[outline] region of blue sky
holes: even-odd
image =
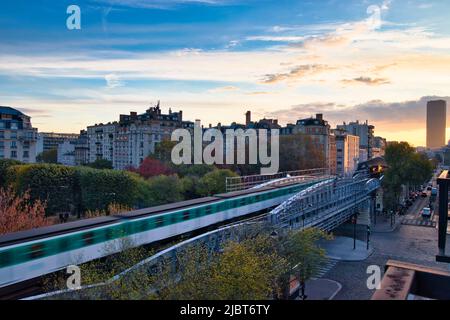
[[[447,97],[450,86],[450,3],[446,1],[400,0],[299,1],[277,0],[62,0],[2,1],[0,13],[0,104],[22,108],[32,116],[34,125],[42,131],[75,132],[95,123],[116,120],[119,114],[134,111],[141,112],[160,99],[164,108],[183,109],[188,120],[200,119],[205,123],[241,121],[246,110],[252,110],[255,117],[278,117],[282,124],[323,111],[332,124],[358,119],[369,120],[377,126],[379,133],[391,139],[407,140],[419,146],[424,140],[424,104],[429,97]],[[73,3],[81,8],[81,30],[66,29],[67,7]],[[374,25],[368,10],[371,6],[380,12],[380,25]],[[398,114],[404,118],[395,122],[391,114]]]

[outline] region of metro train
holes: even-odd
[[[106,256],[121,251],[121,239],[127,239],[135,246],[153,243],[214,225],[277,206],[299,192],[323,180],[318,178],[312,181],[244,190],[203,198],[139,210],[112,216],[89,219],[0,236],[0,288],[8,286],[60,270],[70,265],[79,264]]]
[[[358,163],[358,167],[356,172],[364,172],[369,174],[371,178],[380,178],[388,167],[387,163],[384,158],[380,157],[377,157],[364,162]]]

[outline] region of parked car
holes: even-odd
[[[437,192],[437,188],[432,188],[431,193],[432,196],[437,196],[438,190]]]
[[[428,186],[427,189],[427,191],[432,191],[432,186]]]
[[[432,213],[431,209],[428,207],[426,207],[422,209],[422,217],[431,217]]]
[[[426,192],[422,192],[421,195],[421,197],[426,198],[428,196]]]

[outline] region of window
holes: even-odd
[[[0,139],[4,139],[4,131],[0,131]]]
[[[15,131],[11,132],[10,137],[12,139],[17,139],[17,132],[13,132]]]
[[[0,149],[3,149],[4,147],[4,141],[0,141]]]
[[[11,125],[11,129],[14,130],[18,130],[18,124],[14,122],[12,122]]]
[[[24,151],[23,154],[23,158],[29,158],[29,151]]]
[[[11,141],[11,149],[16,149],[17,147],[17,142],[15,141]]]
[[[11,158],[14,158],[12,159],[17,158],[17,151],[11,151]]]

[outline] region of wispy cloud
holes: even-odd
[[[347,85],[356,84],[363,84],[367,85],[374,86],[389,84],[390,82],[388,79],[384,78],[374,78],[361,76],[353,79],[345,79],[341,81],[343,83]]]
[[[124,86],[124,82],[122,81],[118,75],[114,74],[109,74],[105,76],[105,80],[108,88],[115,88]]]
[[[287,80],[293,81],[329,70],[334,69],[331,67],[326,65],[316,64],[309,64],[303,65],[296,66],[289,71],[285,73],[267,74],[263,82],[268,84],[275,83]]]

